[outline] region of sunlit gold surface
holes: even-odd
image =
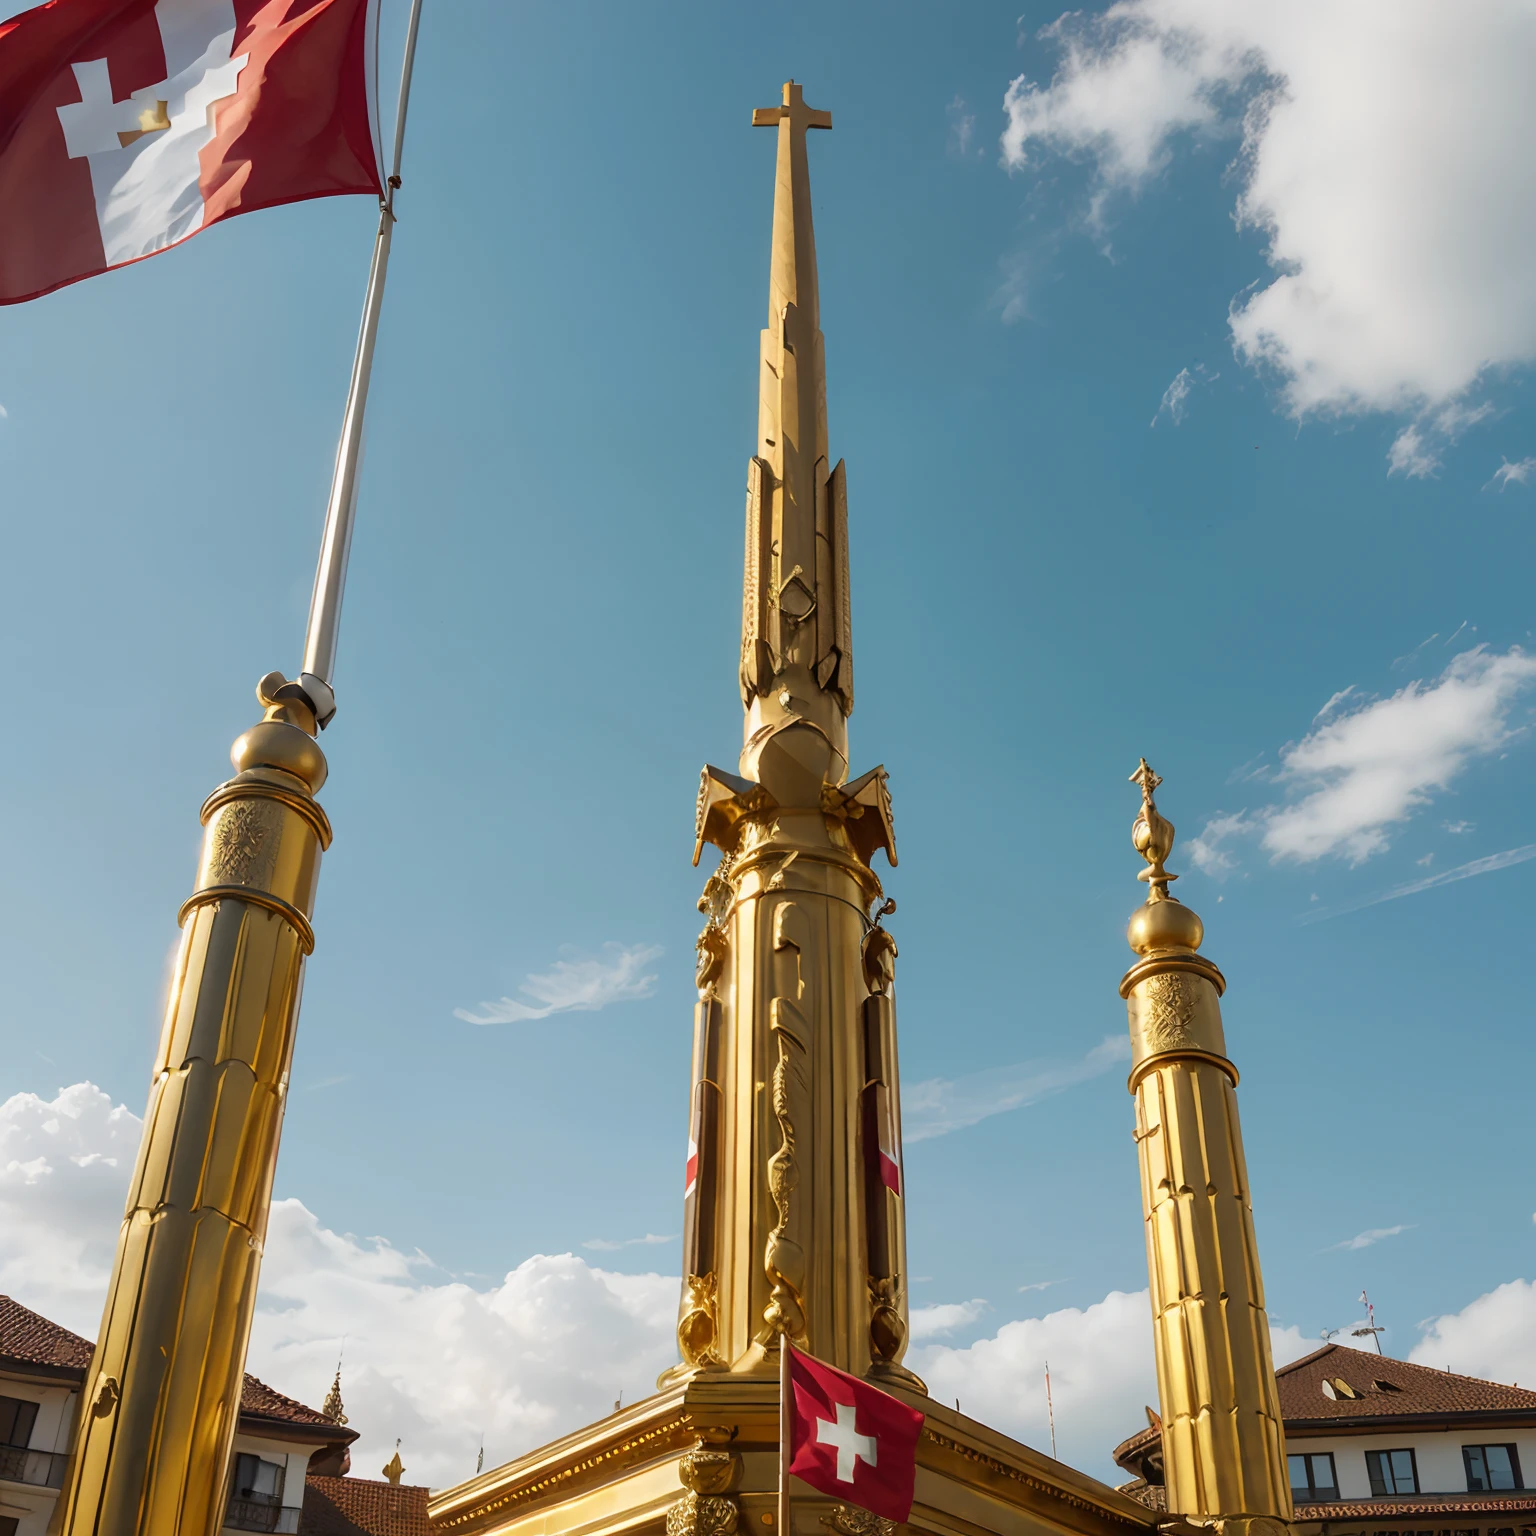
[[[1169,1512],[1189,1519],[1261,1524],[1291,1517],[1281,1421],[1236,1099],[1237,1069],[1228,1061],[1219,1001],[1226,984],[1217,967],[1196,951],[1204,935],[1201,920],[1168,893],[1174,828],[1158,811],[1152,795],[1161,782],[1143,760],[1132,780],[1142,788],[1143,806],[1133,827],[1133,843],[1147,863],[1148,900],[1132,919],[1127,937],[1139,958],[1120,985],[1128,1007],[1133,1056],[1130,1086],[1135,1098]]]
[[[210,1536],[219,1530],[292,1052],[304,960],[313,943],[309,920],[329,823],[313,796],[326,777],[312,715],[273,674],[260,685],[266,719],[234,744],[235,777],[213,793],[203,807],[205,834],[196,890],[180,912],[183,926],[140,1148],[69,1472],[54,1518],[66,1536]]]
[[[731,1529],[754,1536],[775,1536],[778,1449],[777,1388],[773,1379],[716,1373],[700,1375],[580,1431],[431,1498],[431,1528],[442,1536],[608,1536],[644,1532],[651,1536],[722,1536]],[[1049,1536],[1151,1536],[1163,1517],[1098,1482],[895,1383],[892,1388],[928,1416],[919,1446],[915,1501],[908,1528],[945,1536]],[[838,1504],[797,1484],[792,1515],[796,1536],[822,1536],[836,1524]]]

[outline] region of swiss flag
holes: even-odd
[[[0,23],[0,303],[18,302],[166,249],[220,219],[266,206],[328,195],[383,192],[375,106],[376,0],[53,0]]]
[[[904,1522],[910,1514],[914,1493],[917,1445],[925,1415],[866,1382],[792,1348],[786,1339],[781,1346],[788,1350],[791,1402],[791,1473],[821,1493],[861,1507],[895,1522]]]

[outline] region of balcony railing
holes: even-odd
[[[0,1480],[56,1489],[61,1488],[67,1457],[63,1454],[12,1447],[0,1446]]]
[[[287,1507],[265,1498],[248,1498],[230,1497],[224,1523],[226,1529],[276,1533],[293,1533],[298,1531],[299,1508]]]

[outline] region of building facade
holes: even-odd
[[[1536,1393],[1332,1344],[1276,1371],[1296,1526],[1320,1536],[1536,1536]],[[1165,1505],[1162,1425],[1149,1409],[1150,1426],[1116,1447],[1115,1461],[1136,1477],[1122,1489],[1156,1509]]]
[[[7,1297],[0,1296],[0,1536],[44,1536],[63,1483],[77,1417],[79,1393],[91,1362],[94,1345]],[[244,1381],[223,1530],[231,1532],[299,1533],[307,1475],[313,1469],[339,1471],[356,1432],[247,1375]]]

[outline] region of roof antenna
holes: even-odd
[[[1369,1301],[1367,1294],[1363,1288],[1358,1300],[1366,1306],[1368,1315],[1368,1326],[1351,1330],[1351,1337],[1364,1337],[1369,1336],[1373,1338],[1378,1356],[1383,1354],[1380,1342],[1380,1334],[1386,1330],[1374,1324],[1374,1307]]]
[[[1052,1459],[1057,1459],[1056,1433],[1055,1429],[1053,1403],[1048,1361],[1044,1361],[1045,1369],[1045,1383],[1052,1450]]]

